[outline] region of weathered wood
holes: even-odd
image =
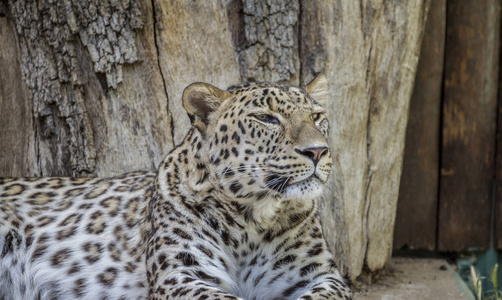
[[[496,0],[471,1],[467,0],[449,0],[447,7],[446,52],[445,62],[442,151],[440,182],[438,246],[439,250],[465,250],[470,247],[486,248],[489,244],[492,185],[494,170],[497,97],[500,18],[500,1]]]
[[[442,85],[445,36],[446,8],[446,0],[436,0],[431,2],[425,29],[410,108],[409,118],[406,135],[406,142],[396,219],[394,234],[394,249],[421,249],[434,250],[436,245],[437,214],[439,179],[440,133]]]
[[[502,61],[499,56],[500,65],[499,63],[498,91],[497,108],[498,112],[497,117],[497,130],[496,159],[495,183],[494,212],[493,218],[494,224],[494,233],[494,245],[496,249],[502,249]],[[500,39],[502,39],[502,31],[501,33]],[[500,56],[502,53],[499,53]]]
[[[379,8],[384,15],[380,16],[383,27],[377,28],[372,32],[373,39],[368,62],[370,74],[366,80],[366,84],[369,106],[367,153],[369,163],[367,171],[367,188],[365,198],[365,205],[367,213],[367,246],[365,262],[370,270],[377,270],[382,268],[392,254],[392,241],[402,165],[406,127],[408,119],[409,103],[413,89],[414,80],[427,13],[430,1],[420,1],[396,3],[394,7],[389,7],[389,3],[384,0]],[[377,9],[377,14],[370,17],[373,13],[368,15],[368,20],[379,17]],[[367,11],[372,3],[368,2]]]
[[[232,43],[232,31],[228,28],[232,25],[228,16],[233,12],[225,6],[225,1],[201,1],[197,2],[179,1],[154,1],[155,5],[154,13],[156,20],[155,35],[160,67],[162,72],[166,88],[169,94],[169,109],[175,115],[171,128],[175,143],[180,143],[190,127],[190,122],[182,106],[181,96],[184,88],[195,81],[206,82],[222,88],[242,82],[239,70],[237,54]]]
[[[497,134],[496,138],[497,142],[496,147],[496,159],[495,182],[494,209],[493,216],[494,226],[493,230],[494,246],[497,249],[502,249],[502,93],[499,91],[502,91],[502,77],[500,72],[502,71],[502,60],[499,66],[499,80],[498,91],[499,89],[497,108],[498,112],[497,117]]]
[[[392,252],[392,238],[401,171],[405,132],[409,105],[427,10],[429,1],[408,1],[391,3],[383,1],[319,1],[302,5],[301,45],[302,67],[301,80],[304,84],[318,72],[325,72],[331,83],[330,92],[333,101],[330,113],[332,149],[336,158],[333,179],[334,192],[326,198],[324,214],[324,229],[337,258],[342,257],[343,270],[348,270],[351,278],[359,277],[364,264],[372,271],[382,268]]]
[[[15,26],[12,19],[7,17],[8,12],[0,3],[0,46],[0,89],[0,177],[5,176],[34,176],[39,174],[32,169],[37,157],[33,145],[34,139],[34,133],[32,129],[32,108],[28,93],[28,89],[23,79],[19,66],[21,59],[20,49],[18,44]]]

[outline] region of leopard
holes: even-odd
[[[282,83],[260,82],[242,84],[220,89],[208,83],[195,82],[184,89],[181,101],[190,119],[191,127],[183,141],[169,152],[156,171],[137,171],[107,178],[48,177],[44,178],[0,178],[0,299],[250,299],[352,299],[350,284],[340,273],[324,236],[320,216],[321,201],[325,195],[333,161],[328,144],[329,122],[326,114],[330,104],[327,78],[321,75],[302,87]]]

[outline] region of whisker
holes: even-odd
[[[268,173],[263,173],[259,174],[251,174],[253,175],[247,174],[242,174],[235,176],[233,176],[229,178],[225,178],[225,179],[221,181],[222,186],[223,185],[227,184],[236,180],[239,180],[247,178],[251,179],[255,179],[258,177],[265,177],[270,174]]]

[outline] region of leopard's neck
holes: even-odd
[[[170,192],[175,191],[190,200],[193,198],[197,198],[198,194],[207,194],[212,188],[208,178],[208,173],[201,155],[201,146],[203,142],[201,134],[196,130],[192,128],[187,135],[182,143],[172,150],[159,167],[157,178],[158,188],[160,188],[161,193],[167,196]]]

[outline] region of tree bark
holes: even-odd
[[[327,238],[343,273],[355,280],[366,265],[371,272],[381,269],[391,254],[393,229],[409,103],[429,0],[400,1],[396,2],[380,1],[325,0],[311,1],[243,0],[186,2],[182,1],[69,0],[52,2],[42,1],[36,5],[23,0],[7,2],[0,10],[1,67],[4,72],[0,76],[0,134],[0,176],[37,175],[105,176],[140,168],[154,169],[171,148],[182,139],[190,125],[180,101],[183,88],[193,81],[204,81],[222,87],[244,81],[265,80],[304,84],[321,72],[329,78],[332,98],[331,119],[331,143],[336,163],[328,193],[323,204],[323,224]]]
[[[22,74],[24,83],[16,82],[21,94],[26,96],[19,99],[28,108],[30,121],[20,127],[34,137],[28,144],[27,175],[47,176],[60,175],[82,176],[87,175],[110,175],[137,168],[154,168],[165,155],[165,150],[172,147],[172,137],[164,132],[170,125],[170,115],[167,106],[167,96],[159,68],[153,32],[152,9],[149,2],[113,1],[74,1],[49,2],[15,1],[8,2],[5,21],[16,29],[14,37],[17,43],[2,41],[2,45],[19,49],[16,70]],[[10,159],[8,155],[2,157],[2,165],[6,164]],[[2,170],[3,175],[11,175],[7,170]],[[3,112],[18,113],[7,108]],[[9,81],[3,81],[2,85],[9,86]],[[11,98],[2,94],[2,99]]]

